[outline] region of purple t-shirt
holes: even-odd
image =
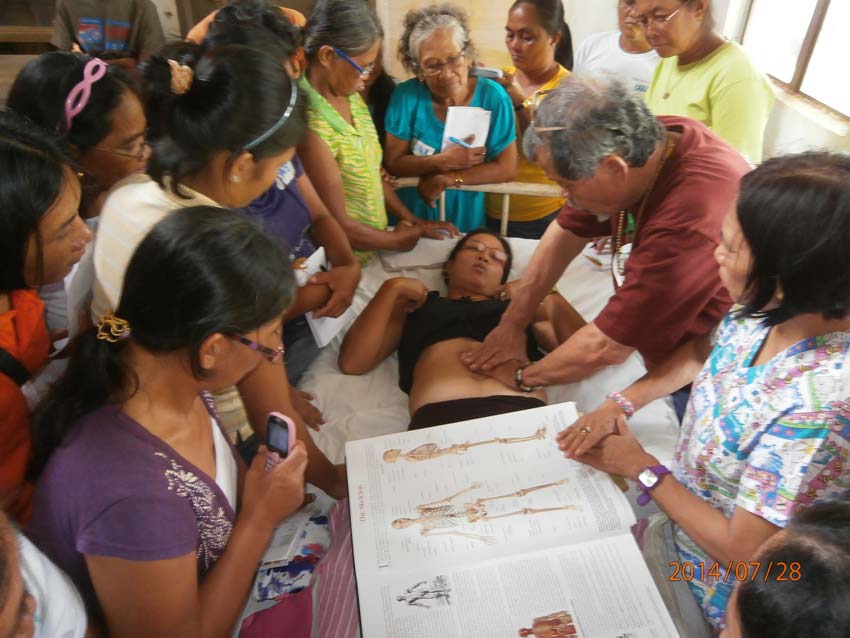
[[[63,443],[51,456],[36,488],[29,534],[35,543],[71,577],[83,597],[90,612],[99,615],[99,607],[85,562],[84,554],[106,556],[135,561],[149,561],[175,558],[193,551],[197,553],[199,581],[223,553],[235,520],[235,512],[215,481],[114,405],[108,405],[88,414],[75,424]]]
[[[275,183],[262,195],[249,204],[242,212],[249,219],[258,223],[261,228],[272,237],[289,256],[291,261],[311,255],[316,249],[311,240],[308,233],[311,223],[310,211],[298,188],[296,180],[304,174],[303,166],[297,156],[279,168]]]

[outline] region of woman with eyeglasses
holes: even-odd
[[[38,415],[30,474],[37,482],[30,533],[36,544],[70,576],[82,596],[92,621],[111,636],[230,636],[246,601],[262,555],[277,524],[302,504],[307,453],[303,443],[297,442],[286,459],[267,469],[267,452],[263,447],[247,471],[224,432],[208,394],[235,384],[263,360],[280,360],[282,316],[293,297],[293,274],[287,257],[260,229],[231,210],[209,205],[176,210],[158,222],[139,244],[129,262],[119,306],[76,339],[66,375],[56,384]]]
[[[702,122],[738,151],[752,164],[760,164],[763,154],[764,132],[775,98],[773,90],[765,74],[758,69],[740,45],[727,40],[716,30],[710,0],[636,0],[634,5],[635,21],[645,29],[647,40],[661,57],[646,96],[647,103],[654,114],[686,116]]]
[[[148,175],[132,177],[110,193],[104,207],[93,255],[94,274],[92,316],[94,323],[120,303],[126,266],[136,246],[155,223],[184,206],[217,206],[241,209],[267,191],[277,179],[279,167],[292,158],[306,128],[303,96],[276,56],[242,45],[220,46],[206,52],[194,45],[183,43],[145,61],[141,68],[150,121],[157,133],[153,140]],[[239,395],[229,391],[216,396],[219,412],[228,431],[238,440],[248,439],[254,431],[263,439],[268,412],[279,411],[302,423],[290,400],[290,388],[282,363],[264,360],[238,383]],[[308,480],[337,498],[346,494],[343,467],[334,468],[313,443],[305,428],[298,429],[309,455]],[[164,271],[162,277],[173,276]]]
[[[511,285],[507,283],[512,263],[511,246],[504,237],[488,229],[477,229],[460,238],[444,265],[443,277],[447,287],[446,296],[428,289],[420,280],[406,277],[391,278],[385,282],[349,330],[341,346],[338,363],[343,373],[358,375],[368,373],[398,349],[399,387],[409,396],[410,430],[543,406],[547,397],[542,390],[526,392],[507,387],[494,379],[471,372],[458,358],[472,344],[482,341],[498,323],[510,300]],[[534,323],[526,332],[526,353],[530,361],[541,358],[538,343],[551,350],[586,323],[554,289],[539,306]],[[505,363],[513,372],[516,362]]]
[[[403,64],[415,77],[399,85],[393,95],[386,117],[386,161],[390,173],[402,177],[419,177],[418,190],[406,189],[399,192],[402,199],[417,216],[426,219],[437,219],[439,197],[451,186],[507,182],[516,177],[517,165],[516,132],[512,105],[504,89],[493,80],[476,77],[469,68],[477,63],[477,53],[471,38],[467,13],[456,5],[442,4],[409,11],[405,17],[405,29],[399,43],[399,55]],[[457,139],[442,145],[448,109],[453,106],[478,107],[491,112],[487,139]],[[464,232],[485,225],[484,193],[454,190],[446,192],[446,218]]]
[[[26,522],[29,518],[32,487],[24,478],[26,464],[29,458],[31,433],[30,410],[26,396],[33,376],[41,372],[48,360],[50,342],[44,315],[44,304],[36,293],[38,286],[62,281],[82,256],[92,234],[79,216],[80,184],[60,143],[53,134],[36,126],[14,111],[0,108],[0,256],[0,505],[15,521]]]
[[[503,68],[504,77],[497,80],[506,90],[514,108],[518,131],[523,132],[531,121],[535,104],[567,77],[572,66],[572,43],[570,30],[564,19],[562,0],[517,0],[510,8],[505,29],[505,43],[514,65]],[[532,239],[539,239],[564,205],[564,198],[514,195],[510,199],[508,235]],[[519,153],[516,182],[553,185],[538,164],[530,162],[519,147]],[[498,230],[500,225],[503,195],[487,194],[485,202],[488,227]]]
[[[305,31],[305,48],[308,64],[301,85],[308,98],[308,117],[310,130],[297,150],[306,170],[324,202],[343,228],[361,264],[369,260],[376,249],[403,251],[412,250],[422,235],[439,239],[457,232],[451,224],[426,223],[413,215],[397,196],[392,186],[381,178],[383,153],[370,112],[360,94],[365,88],[365,79],[373,71],[381,46],[381,28],[376,15],[366,2],[346,0],[321,0],[313,7]],[[398,219],[393,231],[388,229],[388,211]]]

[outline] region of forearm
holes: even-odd
[[[418,220],[409,209],[404,204],[398,196],[395,189],[388,183],[382,181],[386,207],[389,213],[401,220],[407,221],[414,223]]]
[[[394,157],[390,156],[385,159],[385,165],[390,173],[398,177],[414,177],[430,175],[444,171],[443,158],[439,153],[426,156],[419,156],[408,153],[404,153]]]
[[[400,339],[398,301],[397,295],[390,288],[382,286],[348,331],[341,345],[338,361],[339,368],[346,374],[366,374],[372,370],[392,352],[397,348]]]
[[[586,242],[569,231],[564,230],[557,224],[552,224],[545,232],[524,274],[511,293],[511,303],[503,316],[502,323],[524,327],[531,322],[544,296],[555,284],[570,263],[581,250]]]
[[[484,184],[508,182],[516,178],[517,168],[516,148],[515,144],[505,150],[496,159],[459,171],[452,171],[451,175],[461,178],[465,184]]]
[[[542,359],[526,367],[522,374],[524,384],[530,386],[545,386],[576,382],[587,378],[596,372],[609,366],[622,363],[633,350],[605,336],[594,324],[590,323],[579,330],[552,352]]]
[[[284,323],[302,315],[307,312],[321,307],[325,305],[333,292],[327,284],[308,284],[297,289],[296,299],[287,310],[284,316]]]
[[[290,398],[290,386],[287,379],[284,366],[269,362],[263,359],[258,366],[245,377],[237,386],[243,401],[249,421],[257,434],[264,440],[266,435],[266,420],[270,412],[278,411],[295,420],[297,436],[306,446],[308,457],[306,481],[337,497],[337,476],[333,465],[315,444],[300,416],[292,405]]]
[[[693,381],[702,368],[711,348],[710,337],[706,336],[688,342],[679,347],[673,354],[655,369],[645,375],[621,392],[634,406],[637,410],[657,399],[668,395],[685,386]]]
[[[346,234],[352,247],[357,250],[400,250],[400,238],[394,232],[387,230],[378,230],[358,221],[350,220],[350,223],[342,224]]]
[[[541,306],[542,315],[551,325],[558,343],[563,344],[574,334],[586,325],[584,318],[560,294],[552,293],[545,296]]]
[[[250,589],[263,554],[271,536],[271,530],[263,530],[238,517],[226,547],[225,551],[205,578],[199,589],[201,636],[230,636],[250,594]]]
[[[347,266],[357,266],[357,261],[347,237],[342,227],[331,214],[326,211],[312,218],[311,233],[317,244],[325,248],[327,258],[334,267]]]

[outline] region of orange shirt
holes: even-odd
[[[33,487],[23,481],[30,451],[30,416],[26,402],[17,384],[4,374],[0,373],[0,501],[8,514],[19,523],[26,523],[30,515],[30,503]],[[19,290],[10,293],[12,310],[0,314],[0,345],[11,354],[32,373],[36,373],[46,364],[49,352],[49,338],[44,315],[44,305],[33,290]]]

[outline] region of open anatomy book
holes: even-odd
[[[577,419],[574,404],[569,403],[346,443],[346,454],[351,506],[353,544],[363,638],[514,638],[519,635],[540,638],[675,638],[677,634],[628,527],[636,522],[626,498],[608,475],[563,457],[555,444],[556,433]]]

